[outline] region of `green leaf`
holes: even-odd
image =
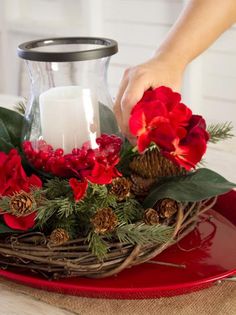
[[[14,148],[14,145],[12,143],[8,142],[3,138],[0,138],[0,151],[7,153],[13,148]]]
[[[153,207],[158,200],[165,198],[170,198],[182,202],[186,202],[203,200],[211,197],[223,194],[227,192],[236,186],[236,184],[232,183],[228,181],[223,177],[215,172],[205,168],[201,168],[203,169],[199,169],[195,172],[185,176],[171,178],[153,188],[149,195],[148,195],[144,201],[144,208]]]
[[[101,133],[114,134],[120,135],[119,134],[119,132],[116,119],[113,112],[106,106],[101,103],[99,103],[99,107],[100,123]]]
[[[14,147],[20,147],[21,143],[21,134],[23,123],[23,116],[14,111],[4,108],[0,107],[0,130],[1,128],[0,136],[2,140],[0,143],[0,150],[2,150],[2,146],[4,149],[4,143],[8,143],[10,144]]]
[[[1,119],[0,117],[0,138],[3,138],[5,141],[10,142],[11,140],[9,133],[4,123]]]
[[[125,139],[122,145],[120,156],[120,161],[117,167],[120,172],[125,176],[129,176],[131,174],[131,170],[129,166],[134,157],[138,155],[138,153],[135,149],[127,139]]]
[[[9,233],[15,233],[19,232],[17,230],[13,230],[7,226],[2,222],[0,222],[0,234]]]

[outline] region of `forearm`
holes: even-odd
[[[236,22],[236,0],[189,0],[184,10],[181,14],[176,23],[174,24],[167,37],[155,53],[155,57],[158,57],[158,60],[163,59],[168,62],[176,64],[184,69],[187,64],[205,50],[227,29]]]

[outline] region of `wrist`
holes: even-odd
[[[184,56],[177,53],[171,52],[170,50],[168,51],[160,49],[156,50],[152,59],[155,66],[155,63],[157,66],[157,68],[160,63],[164,65],[165,65],[174,72],[178,73],[178,74],[182,75],[185,69],[189,62]]]

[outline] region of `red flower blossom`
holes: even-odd
[[[176,131],[184,133],[184,128],[187,124],[192,114],[191,110],[187,106],[180,102],[181,98],[180,94],[174,92],[169,88],[163,86],[153,90],[149,90],[145,92],[143,97],[132,110],[129,123],[130,127],[130,132],[138,137],[137,142],[139,152],[142,152],[153,142],[162,148],[169,150],[173,149],[173,142],[176,137]]]
[[[187,127],[187,135],[181,139],[182,138],[176,138],[174,142],[175,150],[171,152],[163,152],[164,155],[172,160],[176,163],[182,166],[186,169],[189,170],[195,166],[201,159],[203,155],[206,151],[207,146],[207,142],[209,139],[209,135],[206,130],[206,125],[205,121],[202,116],[197,115],[193,115],[191,118]]]
[[[88,185],[88,183],[86,182],[80,182],[75,178],[71,178],[70,180],[69,178],[69,183],[71,188],[72,188],[74,196],[75,201],[77,202],[82,199],[85,195]]]
[[[115,166],[118,162],[118,161],[113,165],[105,165],[96,161],[95,162],[94,167],[91,172],[87,173],[88,174],[84,173],[84,175],[86,178],[88,180],[93,183],[98,184],[102,184],[100,185],[106,184],[110,184],[112,181],[112,179],[117,177],[121,175],[115,167]]]
[[[29,192],[32,186],[41,187],[42,183],[40,179],[35,175],[27,176],[21,164],[21,158],[16,150],[12,149],[8,154],[3,153],[5,152],[0,152],[0,196],[6,196],[4,195],[10,196],[19,191],[24,191]],[[35,213],[30,214],[26,216],[18,217],[7,213],[3,214],[3,218],[5,222],[10,228],[20,230],[26,231],[34,226]]]
[[[26,231],[30,229],[34,226],[35,223],[36,213],[34,212],[26,216],[18,217],[15,216],[7,213],[6,212],[3,216],[5,222],[10,228],[15,230]]]
[[[137,136],[137,144],[139,152],[142,152],[149,147],[150,143],[154,143],[158,146],[165,156],[189,170],[197,164],[201,159],[206,150],[206,144],[209,138],[208,134],[206,131],[206,125],[204,120],[201,116],[193,115],[191,111],[187,106],[180,102],[181,98],[180,94],[174,92],[169,88],[163,86],[153,90],[149,90],[144,93],[143,97],[134,107],[131,113],[129,124],[131,133]]]

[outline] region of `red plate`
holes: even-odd
[[[90,297],[102,297],[118,299],[136,299],[161,297],[177,295],[208,287],[223,278],[236,274],[236,252],[235,248],[236,236],[236,192],[233,191],[219,198],[217,205],[203,217],[195,230],[181,241],[178,245],[174,245],[156,258],[156,260],[178,264],[184,264],[186,268],[182,269],[147,263],[125,270],[116,276],[104,279],[95,279],[78,278],[55,281],[50,281],[31,275],[17,273],[1,270],[0,275],[6,278],[37,288],[68,294]]]

